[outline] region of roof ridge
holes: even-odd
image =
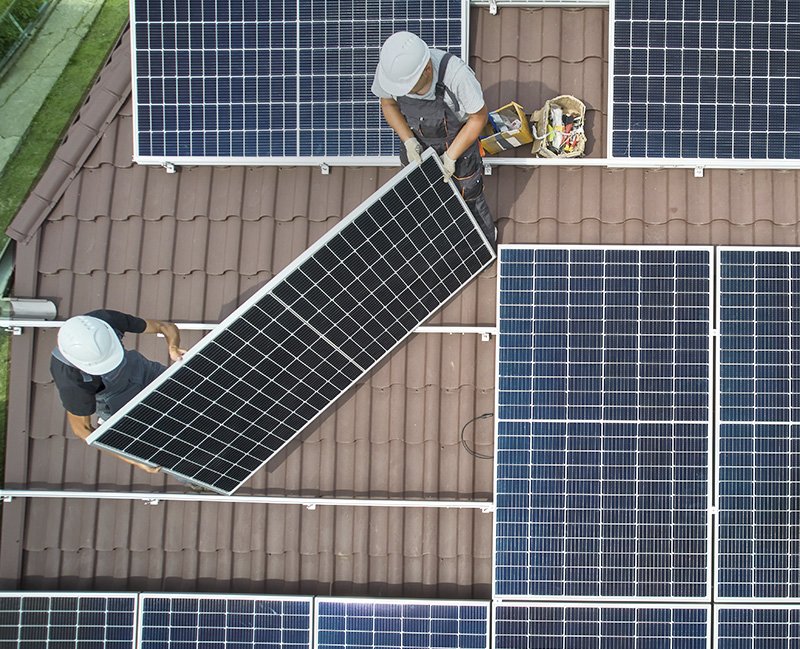
[[[130,27],[128,23],[123,30],[102,68],[98,77],[50,162],[5,232],[9,237],[19,242],[28,243],[63,195],[118,113],[130,94],[131,86]]]

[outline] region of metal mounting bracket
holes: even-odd
[[[322,175],[329,175],[330,173],[330,167],[326,162],[325,164],[324,162],[320,164],[320,170]]]
[[[2,502],[5,503],[10,503],[13,501],[13,497],[9,495],[6,495],[2,496]]]
[[[696,178],[700,178],[704,177],[704,167],[702,166],[695,166],[694,169],[694,177]]]
[[[484,162],[483,164],[484,174],[488,176],[492,176],[493,169],[492,165]]]
[[[144,505],[151,506],[155,506],[160,504],[160,500],[157,498],[144,498],[142,501]]]
[[[176,173],[176,168],[174,164],[168,161],[163,163],[163,165],[162,165],[168,174],[172,174]]]
[[[491,15],[496,15],[498,11],[497,0],[489,0],[489,10]]]
[[[5,331],[15,336],[18,336],[22,334],[22,327],[18,326],[10,326],[5,328]]]

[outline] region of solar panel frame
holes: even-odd
[[[489,649],[490,627],[490,602],[469,600],[385,598],[358,598],[314,597],[314,649],[364,649],[368,647],[378,649],[387,649],[396,647],[442,649],[448,648],[459,649]],[[332,605],[337,606],[355,605],[360,606],[383,606],[401,609],[401,617],[385,616],[357,616],[372,619],[405,620],[452,621],[448,618],[421,617],[403,615],[407,608],[418,607],[436,607],[442,609],[457,607],[459,615],[464,608],[475,608],[483,610],[483,630],[484,643],[480,643],[477,634],[466,634],[464,642],[452,643],[452,633],[436,624],[409,625],[410,628],[366,630],[356,628],[350,629],[329,629],[320,621],[323,616],[321,608]],[[354,642],[348,642],[346,636],[337,638],[338,642],[328,642],[323,639],[325,632],[345,634],[350,630],[355,634]],[[460,616],[455,622],[459,630],[463,624],[468,626],[471,620],[463,620]],[[374,636],[375,632],[391,636],[384,642]],[[368,638],[358,633],[371,634],[373,638]],[[441,644],[436,644],[436,636],[440,636]],[[444,642],[444,636],[449,636],[448,640]],[[342,626],[347,626],[345,620]]]
[[[195,648],[202,649],[213,646],[242,646],[265,649],[279,646],[288,649],[299,649],[313,646],[313,596],[278,596],[242,594],[140,593],[136,623],[138,643],[136,649],[168,649],[174,644],[181,649]],[[245,641],[227,638],[231,629],[251,629],[243,625],[251,618],[255,621],[257,617],[266,615],[254,608],[259,604],[307,604],[307,612],[299,614],[306,618],[307,624],[304,628],[293,626],[252,626],[253,637]],[[170,612],[147,610],[147,602],[154,600],[170,600]],[[147,625],[147,615],[157,616],[169,614],[170,622],[166,625]],[[198,602],[197,612],[186,610],[173,611],[174,602]],[[249,611],[229,611],[227,605],[231,603],[254,604],[252,616]],[[200,602],[225,603],[225,610],[201,610]],[[186,637],[172,637],[173,629],[197,629],[197,634],[177,633]],[[280,633],[280,638],[256,638],[256,631]],[[233,627],[220,623],[222,618],[226,621],[233,619],[242,623],[242,627]],[[201,614],[210,618],[215,624],[203,626],[199,624]],[[307,632],[307,641],[303,642],[290,635]],[[173,616],[188,624],[171,625]],[[194,627],[188,625],[194,616],[198,619],[198,626]],[[166,638],[155,632],[163,629],[168,630]],[[281,608],[281,612],[269,611],[284,618],[285,613]],[[147,638],[149,629],[158,637]],[[198,637],[201,629],[207,632],[204,638]],[[219,637],[221,631],[225,637]]]
[[[37,649],[42,646],[81,649],[133,649],[137,647],[136,622],[138,606],[137,594],[42,591],[8,591],[0,593],[0,602],[6,599],[19,601],[19,607],[15,609],[0,607],[0,645],[7,646],[6,641],[16,642],[12,646],[30,649]],[[31,614],[47,614],[47,620],[39,622],[34,626],[23,626],[21,618],[24,613]],[[24,610],[23,605],[24,600],[47,600],[47,609]],[[105,600],[106,606],[101,609],[95,607],[81,608],[80,603],[89,600]],[[76,600],[75,607],[54,608],[54,600]],[[117,602],[123,606],[126,600],[130,605],[127,610],[108,607],[109,602]],[[125,632],[129,637],[114,637],[115,633],[109,634],[109,629]],[[103,628],[102,637],[97,637],[93,630]],[[108,624],[109,616],[113,616],[114,624]],[[10,624],[15,613],[17,617],[16,623]],[[102,624],[97,615],[103,615]],[[66,630],[75,630],[69,635]]]
[[[716,640],[716,649],[750,649],[794,647],[800,642],[800,605],[753,603],[743,601],[737,604],[722,603],[714,605],[714,633]],[[786,612],[787,621],[765,621],[763,617],[769,617],[769,613],[776,614]],[[745,615],[750,613],[753,621],[741,620],[725,620],[729,613],[733,619],[735,612]],[[783,636],[765,635],[763,632],[775,627],[781,628],[788,631]],[[745,624],[752,633],[746,633],[744,626]],[[757,626],[762,633],[758,635],[755,633]],[[745,633],[733,634],[737,630],[745,631]],[[728,629],[726,625],[733,627]]]
[[[535,649],[528,643],[520,644],[512,641],[516,634],[509,639],[500,634],[498,628],[505,620],[501,618],[501,613],[516,609],[562,609],[575,610],[579,609],[604,611],[615,610],[648,611],[662,610],[673,611],[693,611],[704,612],[706,616],[706,626],[705,649],[712,649],[712,613],[710,604],[681,604],[657,602],[631,603],[587,602],[517,601],[494,600],[492,604],[492,646],[496,649]],[[545,643],[550,637],[533,636],[529,625],[527,639],[537,637],[540,643],[535,645],[536,649],[569,649],[580,647],[580,649],[605,649],[612,646],[627,649],[642,647],[674,647],[678,649],[700,649],[701,642],[686,644],[678,641],[687,639],[673,636],[665,643],[661,642],[662,637],[649,635],[636,636],[633,643],[619,644],[620,638],[611,635],[603,636],[588,636],[588,624],[584,624],[581,629],[582,633],[578,636],[561,636],[564,642],[560,643]],[[604,621],[596,624],[605,623],[612,627],[621,624],[616,621]],[[601,640],[617,641],[614,644],[607,644]],[[555,631],[552,626],[548,625],[550,630]],[[596,643],[589,643],[596,639]],[[669,640],[676,640],[673,644]]]
[[[337,23],[345,25],[354,17],[345,15],[329,21],[324,17],[318,21],[309,20],[301,12],[309,9],[310,5],[296,4],[282,0],[281,9],[288,7],[295,12],[294,19],[286,21],[286,31],[290,44],[279,47],[269,47],[270,63],[270,73],[260,73],[257,79],[270,78],[270,89],[265,100],[259,99],[258,103],[278,104],[272,94],[271,86],[275,76],[288,82],[288,95],[280,104],[282,108],[279,120],[294,118],[296,127],[283,126],[279,132],[288,137],[294,134],[296,142],[286,148],[294,148],[294,153],[279,155],[234,155],[150,154],[141,152],[140,131],[139,88],[152,79],[140,79],[137,73],[137,35],[139,28],[144,33],[144,28],[137,26],[137,1],[143,3],[148,0],[129,0],[131,17],[130,32],[132,45],[133,151],[133,159],[136,163],[146,165],[292,165],[345,165],[396,166],[398,162],[399,140],[380,115],[378,98],[371,95],[369,89],[363,105],[356,100],[354,108],[366,107],[367,113],[364,121],[372,128],[377,124],[378,132],[371,132],[369,128],[362,129],[372,134],[368,138],[377,138],[381,142],[380,149],[386,149],[387,141],[393,150],[390,154],[362,154],[342,155],[334,153],[301,153],[301,149],[315,146],[303,133],[311,130],[310,126],[304,129],[302,125],[318,118],[325,122],[324,127],[332,136],[341,132],[340,124],[328,125],[328,106],[319,106],[319,98],[304,99],[304,94],[314,81],[321,86],[326,96],[321,99],[327,99],[328,85],[335,82],[335,76],[348,74],[347,63],[343,73],[332,76],[327,68],[322,73],[314,69],[313,58],[319,56],[324,57],[330,54],[331,47],[320,47],[315,44],[320,36],[314,34],[313,27],[321,25],[324,30]],[[370,86],[380,44],[392,33],[401,29],[408,29],[427,39],[429,45],[450,51],[466,61],[469,55],[469,3],[461,1],[459,5],[459,45],[449,47],[449,34],[446,43],[440,43],[435,36],[445,20],[440,12],[424,19],[422,9],[418,18],[410,14],[404,18],[396,13],[376,26],[372,25],[364,32],[370,35],[366,47],[369,51],[359,72],[366,72]],[[294,58],[294,68],[287,71],[282,69],[280,75],[274,75],[271,70],[274,50],[284,53],[288,59]],[[178,121],[177,109],[178,103],[170,103],[165,100],[160,105],[165,115],[175,109],[175,121]],[[191,122],[193,109],[201,112],[207,109],[208,101],[202,104],[187,104]],[[259,137],[272,139],[275,134],[259,124],[257,131]],[[383,5],[366,3],[364,11],[372,10],[380,12]],[[339,51],[356,51],[356,44],[343,43]],[[190,74],[183,85],[190,84],[197,81],[197,77]],[[369,146],[366,134],[363,141],[356,142],[357,147]],[[176,72],[174,93],[178,93],[180,78]],[[301,70],[301,58],[311,67],[306,71]],[[341,116],[338,111],[330,118],[335,122],[340,122]],[[437,9],[443,4],[454,0],[436,0],[438,4],[433,9]],[[346,106],[348,93],[344,92],[341,104]],[[187,51],[196,55],[196,50],[187,46]],[[332,0],[328,0],[333,8],[339,5]],[[207,132],[220,134],[227,131],[220,130]],[[356,119],[358,111],[353,111],[352,119]],[[226,107],[225,102],[219,102],[219,106]],[[370,16],[365,16],[366,21],[370,23]],[[352,134],[359,130],[352,127]],[[182,93],[188,93],[189,89],[183,89]],[[205,137],[206,130],[199,132]],[[249,118],[242,117],[245,124]],[[208,80],[200,77],[201,83]],[[175,143],[174,147],[180,147],[180,143]],[[267,8],[274,6],[274,1]],[[205,118],[198,116],[198,121]],[[175,67],[180,66],[176,60]],[[218,79],[212,75],[211,80]],[[324,38],[327,44],[327,33]],[[239,106],[231,103],[234,108]],[[455,20],[454,16],[447,18]],[[294,109],[289,108],[294,103]]]
[[[795,557],[794,564],[783,568],[779,566],[757,566],[755,559],[759,557],[769,563],[784,553],[760,553],[753,549],[749,550],[750,566],[728,567],[725,562],[733,555],[722,550],[725,543],[756,544],[755,530],[749,542],[743,538],[729,539],[723,536],[725,514],[736,510],[725,508],[722,473],[726,466],[724,459],[727,449],[723,428],[733,432],[749,427],[753,428],[751,439],[756,442],[758,429],[767,427],[779,433],[781,428],[787,429],[789,442],[799,437],[792,437],[792,430],[800,431],[800,418],[791,407],[756,407],[755,392],[752,407],[734,409],[726,406],[728,400],[723,392],[725,366],[735,367],[746,363],[723,363],[725,328],[723,296],[723,283],[727,277],[723,271],[725,252],[753,253],[754,259],[752,279],[755,285],[759,280],[755,257],[760,252],[800,255],[800,246],[719,246],[716,250],[715,328],[718,334],[715,338],[716,376],[715,392],[718,396],[715,406],[715,455],[714,490],[716,495],[714,525],[715,533],[713,584],[716,602],[790,602],[798,600],[798,596],[769,594],[763,591],[785,587],[788,593],[800,590],[800,579],[795,576],[800,566],[800,556],[792,552],[791,547],[800,545],[800,538],[781,538],[781,533],[776,534],[775,542],[785,542],[790,548],[786,558]],[[779,367],[769,362],[762,366],[756,361],[757,347],[758,334],[756,324],[761,321],[753,317],[753,364],[745,364],[754,368],[752,384],[758,380],[756,367]],[[726,583],[720,575],[726,569],[730,572],[737,572],[744,577],[743,581]],[[751,466],[731,465],[726,468],[752,469],[754,473],[761,468],[754,460]],[[758,573],[770,573],[763,581],[755,581],[754,576]],[[800,301],[790,302],[789,310],[793,311],[800,307]],[[739,590],[739,594],[729,595],[722,593],[726,586],[732,591]],[[790,286],[798,284],[789,271],[788,280]],[[759,525],[774,527],[777,523],[764,521]],[[788,530],[796,530],[795,524],[787,523],[784,527]],[[778,573],[787,576],[783,583],[777,580]],[[787,516],[800,514],[800,509],[787,512]],[[788,500],[796,503],[796,496],[789,495]],[[754,487],[752,495],[754,500],[758,497]],[[756,516],[759,510],[746,510]],[[742,608],[761,608],[748,604]],[[740,332],[736,337],[750,337]],[[769,482],[783,482],[780,477]],[[757,527],[754,518],[751,527]],[[752,411],[745,417],[745,410]],[[753,296],[765,294],[754,292]],[[796,454],[789,450],[790,457]],[[766,451],[759,456],[770,454]],[[779,421],[772,420],[776,415]]]
[[[552,595],[502,592],[498,591],[497,537],[498,515],[498,469],[499,453],[495,451],[493,463],[495,489],[494,494],[493,527],[495,532],[493,537],[492,570],[493,577],[492,584],[494,598],[509,602],[534,600],[544,602],[551,601],[555,602],[579,598],[588,601],[624,602],[644,599],[638,596],[582,595]],[[705,526],[706,561],[705,574],[706,594],[700,597],[668,597],[669,601],[680,602],[704,602],[711,601],[713,590],[711,586],[713,570],[711,556],[713,525],[710,516],[712,497],[710,486],[714,464],[714,456],[710,444],[713,433],[713,421],[714,409],[709,401],[706,419],[693,423],[706,426],[709,445],[706,452],[707,462],[705,466],[707,487],[705,497],[707,516]],[[635,248],[631,246],[609,245],[512,244],[499,244],[498,249],[498,293],[496,321],[501,328],[501,305],[502,255],[504,250],[563,250],[567,251],[586,250],[623,250]],[[711,357],[713,346],[711,330],[714,320],[713,308],[714,300],[711,294],[714,290],[713,272],[714,268],[714,248],[710,246],[635,246],[636,250],[669,251],[705,251],[709,257],[709,331],[707,345],[709,363],[708,372],[709,400],[713,384],[713,364]],[[501,331],[496,338],[495,375],[498,379],[498,387],[495,391],[495,439],[499,441],[499,430],[502,420],[500,404],[501,390],[499,386],[501,357]],[[573,421],[568,418],[559,421],[568,424]],[[538,420],[544,422],[553,420]]]
[[[165,459],[172,463],[173,467],[167,466],[166,462],[159,461],[165,471],[183,479],[187,479],[196,484],[202,485],[214,491],[227,495],[232,493],[279,452],[285,446],[303,430],[319,417],[334,401],[351,387],[376,364],[412,334],[414,329],[420,325],[452,299],[456,294],[493,261],[496,255],[477,222],[461,196],[451,183],[443,184],[438,176],[441,171],[441,163],[433,151],[429,149],[423,155],[422,165],[410,165],[401,170],[395,177],[364,202],[356,208],[335,227],[327,233],[286,268],[278,274],[215,328],[185,354],[183,361],[172,365],[154,381],[146,387],[135,397],[94,431],[87,441],[91,445],[111,451],[137,461],[155,465],[156,464],[143,455],[146,450],[150,457],[154,457],[156,453],[160,453],[159,459]],[[120,437],[118,424],[125,425],[125,417],[141,403],[152,394],[155,401],[164,400],[164,396],[157,392],[162,385],[166,385],[165,390],[168,388],[172,389],[168,383],[173,377],[191,364],[192,359],[199,357],[198,363],[209,361],[200,355],[210,349],[207,355],[211,356],[212,352],[222,358],[228,359],[230,355],[227,345],[240,344],[236,341],[237,336],[231,332],[232,327],[254,328],[239,317],[247,313],[250,308],[267,299],[270,305],[278,304],[278,308],[282,309],[281,313],[287,313],[296,327],[296,321],[300,320],[307,335],[311,336],[312,341],[316,346],[317,342],[323,349],[319,353],[316,347],[310,346],[308,348],[304,347],[304,342],[297,334],[297,330],[289,329],[290,335],[286,337],[295,348],[292,352],[289,348],[289,343],[285,343],[287,348],[282,350],[283,343],[277,346],[269,347],[270,353],[287,352],[286,358],[282,361],[286,363],[291,363],[293,358],[301,366],[300,370],[308,373],[309,377],[314,371],[314,367],[307,365],[302,360],[297,360],[300,351],[308,349],[313,361],[316,358],[334,358],[339,361],[344,358],[348,365],[332,364],[325,360],[324,362],[338,372],[334,377],[336,384],[321,373],[314,375],[323,381],[323,385],[315,392],[308,397],[309,400],[313,397],[315,401],[323,402],[323,397],[328,399],[333,395],[337,395],[315,412],[311,406],[317,407],[312,403],[303,399],[295,399],[296,395],[286,391],[287,398],[301,403],[296,410],[289,411],[280,404],[277,405],[284,409],[277,413],[282,415],[287,412],[284,420],[279,420],[270,413],[253,412],[251,417],[241,421],[259,421],[259,417],[264,417],[266,422],[271,425],[272,420],[279,422],[280,430],[285,428],[294,429],[293,433],[274,449],[269,445],[274,443],[268,440],[261,445],[266,447],[270,454],[263,462],[258,456],[250,456],[246,450],[235,447],[240,453],[243,462],[248,461],[244,467],[235,464],[230,467],[222,464],[225,471],[235,473],[238,477],[231,477],[227,480],[222,479],[226,476],[221,474],[220,481],[224,482],[228,487],[222,487],[218,484],[198,479],[196,475],[190,475],[174,467],[188,463],[185,453],[169,452],[164,450],[164,445],[176,439],[175,444],[182,448],[186,447],[186,443],[179,440],[177,434],[171,432],[169,438],[158,445],[139,443],[136,438],[125,438],[134,440],[130,442],[126,442],[130,448],[133,444],[140,444],[136,448],[144,451],[141,455],[119,448],[122,444],[113,446],[102,441],[102,437],[107,433],[113,433]],[[381,233],[385,244],[389,246],[389,252],[398,257],[396,265],[388,265],[387,274],[397,269],[401,266],[407,267],[409,271],[419,275],[414,277],[415,282],[423,277],[426,272],[436,276],[428,278],[432,281],[431,286],[423,286],[429,291],[421,297],[411,289],[415,288],[409,284],[403,284],[402,290],[409,293],[409,299],[413,298],[417,302],[413,305],[422,315],[416,315],[401,303],[397,293],[393,293],[393,298],[404,310],[402,314],[405,320],[394,319],[389,325],[378,320],[379,317],[394,317],[393,312],[389,311],[389,305],[382,303],[375,305],[375,309],[365,312],[366,324],[360,326],[357,321],[353,326],[362,328],[367,334],[372,335],[366,328],[382,325],[381,336],[386,337],[391,346],[387,348],[384,342],[372,337],[369,345],[359,347],[355,339],[348,343],[348,331],[345,320],[340,321],[344,323],[341,327],[335,323],[331,326],[331,320],[327,321],[328,328],[324,331],[324,335],[320,335],[316,327],[320,324],[319,321],[313,322],[312,319],[318,317],[320,312],[314,313],[305,320],[301,312],[292,306],[301,302],[304,308],[313,307],[315,303],[306,299],[304,291],[297,287],[290,286],[286,280],[293,277],[292,273],[297,269],[302,267],[307,262],[314,262],[314,268],[324,274],[326,269],[321,262],[326,260],[316,261],[315,255],[319,252],[327,252],[326,246],[336,241],[336,237],[353,223],[357,222],[359,218],[366,214],[372,218],[367,212],[373,205],[383,211],[379,213],[384,216],[389,216],[393,214],[380,202],[388,196],[387,203],[395,202],[399,212],[406,211],[411,204],[404,205],[397,195],[393,197],[388,195],[398,186],[405,182],[409,177],[415,174],[427,183],[426,187],[428,191],[445,193],[449,205],[460,210],[455,216],[451,211],[441,214],[436,218],[448,217],[442,221],[446,229],[453,229],[453,234],[462,238],[457,242],[452,242],[449,238],[445,239],[445,230],[441,230],[441,235],[437,234],[437,239],[441,237],[442,241],[436,244],[433,238],[426,240],[425,246],[431,246],[431,250],[427,254],[436,253],[436,264],[446,264],[451,262],[445,259],[445,252],[453,251],[459,262],[459,266],[450,266],[446,269],[449,274],[444,277],[437,275],[434,266],[420,255],[417,250],[412,250],[405,258],[394,242],[381,229]],[[198,425],[208,423],[209,426],[218,426],[219,418],[204,415],[206,411],[200,411],[189,408],[186,412],[186,417],[192,416],[193,421],[199,421]],[[394,277],[395,281],[402,278],[396,274],[381,278],[374,267],[370,267],[369,270],[380,284],[380,288],[385,288],[388,292],[390,288],[387,282]],[[157,409],[154,404],[143,413],[149,417],[153,413],[152,417],[161,420],[165,416],[170,418],[170,426],[173,427],[172,418],[168,413],[164,415],[163,405]],[[241,374],[214,366],[208,369],[219,373],[227,380],[226,376],[239,376]],[[227,461],[217,455],[207,460],[205,465],[200,470],[205,471],[205,467],[209,466],[211,462],[222,463]],[[217,381],[208,375],[192,369],[193,374],[201,377],[208,378],[212,389]],[[427,210],[434,226],[438,227],[437,223],[433,218],[433,212],[442,209],[451,210],[443,202],[443,207]],[[372,245],[372,239],[368,239],[360,229],[357,235],[363,239],[362,245],[370,244],[375,251],[379,249]],[[458,251],[452,246],[457,243],[459,245],[468,246],[467,250]],[[285,295],[279,301],[275,296],[276,292],[285,289]],[[192,392],[193,397],[202,397],[203,403],[211,399],[197,393]],[[141,423],[154,431],[155,421]],[[388,264],[389,255],[380,255],[381,263]],[[327,293],[323,293],[322,297],[330,299],[330,304],[334,305],[333,297]],[[237,415],[228,409],[228,420],[232,421]],[[467,273],[463,280],[454,272],[461,272],[462,268]],[[417,262],[421,259],[427,264],[423,267],[418,264],[411,264],[416,258]],[[415,202],[422,206],[424,203],[418,192]],[[184,425],[186,419],[174,420],[176,426]],[[204,435],[210,445],[211,436],[200,431],[199,435]],[[179,383],[179,387],[185,395],[186,391],[176,377],[175,383]],[[391,222],[387,221],[378,228],[388,228]],[[467,237],[475,241],[475,248],[471,247]],[[183,408],[182,404],[178,402],[177,405],[170,403],[171,408],[179,407]],[[233,388],[229,387],[224,391],[234,395]],[[265,314],[264,309],[261,309],[260,314],[257,314],[260,319]],[[446,250],[440,250],[441,246],[446,245],[451,247]],[[239,337],[246,342],[241,347],[248,347],[247,339]],[[462,231],[461,225],[467,226],[471,229]],[[239,362],[239,358],[235,356],[230,356],[234,361]],[[428,233],[424,229],[419,230],[426,237]],[[332,290],[340,290],[331,282]],[[244,396],[235,395],[237,399],[244,400]],[[256,345],[249,345],[251,350],[256,350]],[[204,458],[209,454],[204,452],[199,455]],[[263,380],[263,374],[259,372],[259,380]],[[229,442],[224,447],[233,446],[233,442]],[[340,294],[349,297],[343,289]],[[415,225],[415,229],[420,227],[418,221]],[[254,366],[248,363],[249,367],[242,369],[249,369]],[[368,286],[366,291],[373,295]],[[284,367],[288,376],[290,370]],[[486,257],[478,257],[477,252]],[[413,323],[408,317],[414,317]],[[163,439],[165,434],[159,433]],[[233,441],[241,441],[240,437]],[[259,429],[264,428],[259,423]],[[251,444],[248,441],[241,444]],[[189,433],[183,432],[184,437]],[[443,294],[451,291],[447,296]],[[413,236],[420,237],[419,233]],[[458,216],[459,222],[454,218]],[[314,335],[319,335],[317,340]],[[420,188],[414,188],[416,192]],[[210,423],[205,421],[211,419]],[[442,183],[440,187],[437,183]],[[212,406],[217,405],[212,402]],[[302,419],[306,419],[305,424]],[[203,436],[199,439],[203,441]],[[170,397],[173,401],[177,400]],[[220,430],[216,427],[215,431]],[[241,380],[240,384],[245,382]],[[374,323],[370,318],[374,319]],[[266,438],[266,434],[262,437]]]
[[[608,126],[606,137],[606,148],[609,164],[641,167],[686,166],[738,169],[763,167],[773,169],[796,168],[800,154],[800,111],[797,92],[790,98],[786,81],[791,79],[787,54],[800,63],[800,50],[776,47],[775,54],[784,56],[784,65],[780,74],[772,76],[769,47],[758,48],[750,41],[750,47],[744,50],[749,65],[753,53],[766,56],[766,75],[752,72],[723,74],[717,63],[719,51],[725,53],[724,64],[733,68],[735,57],[743,53],[737,42],[721,47],[716,45],[716,28],[723,23],[729,27],[729,38],[734,39],[736,19],[713,21],[702,18],[699,2],[688,7],[692,19],[675,18],[666,19],[657,12],[655,19],[629,20],[641,26],[655,24],[660,28],[637,36],[640,42],[636,47],[632,35],[629,47],[620,49],[641,50],[629,58],[647,66],[653,49],[665,52],[665,57],[656,59],[653,65],[664,68],[664,74],[626,75],[642,77],[645,96],[637,102],[632,101],[633,89],[616,102],[619,86],[615,72],[617,67],[618,15],[621,1],[609,3]],[[653,120],[665,122],[663,132],[653,128],[652,133],[661,133],[663,147],[685,135],[687,139],[686,148],[696,147],[698,155],[677,155],[666,153],[660,155],[614,154],[617,137],[626,137],[634,130],[630,125],[639,119],[650,120],[649,113],[653,113]],[[698,96],[695,101],[681,101],[680,108],[697,105],[696,129],[678,127],[678,137],[669,137],[676,129],[667,130],[666,119],[674,119],[681,123],[688,119],[687,114],[673,115],[675,102],[658,101],[659,96],[668,94],[667,80],[672,80],[675,87],[670,91]],[[770,119],[768,107],[779,103],[769,99],[782,96],[785,101],[778,107],[785,112],[781,129],[768,129],[763,133],[752,130],[735,130],[735,123],[746,118],[749,125]],[[687,67],[696,68],[696,74],[689,75],[681,58],[680,74],[668,75],[667,56],[687,57]],[[675,24],[681,24],[681,46],[662,45],[666,40],[667,28]],[[711,118],[699,114],[700,106],[725,105],[725,111],[713,114],[713,129],[706,122]],[[783,136],[782,147],[792,155],[770,156],[771,140]],[[623,104],[630,112],[632,103],[637,103],[636,120],[629,115],[627,121],[615,116]],[[716,139],[718,131],[726,130],[730,122],[730,142],[718,148]],[[685,24],[692,26],[689,44],[683,48]],[[783,26],[791,24],[779,20],[767,24],[765,37],[770,39],[769,25]],[[745,146],[743,142],[747,143],[749,155],[736,157],[736,152]],[[713,33],[715,41],[714,48],[701,44]],[[762,26],[763,21],[752,20],[750,32]],[[715,156],[704,155],[703,147],[714,147]],[[723,99],[729,95],[731,104],[716,101],[721,95]],[[746,96],[746,101],[733,101],[737,95]],[[637,0],[648,7],[653,0]],[[659,12],[664,12],[665,3],[656,6]],[[750,99],[753,92],[760,92],[764,95]],[[688,88],[688,77],[697,83]],[[662,89],[652,80],[663,80]],[[725,129],[717,129],[717,121],[721,121]],[[745,89],[741,84],[749,80],[750,85]],[[652,39],[659,46],[649,47]],[[785,82],[782,89],[774,82]],[[707,69],[713,60],[714,70]],[[708,93],[714,94],[713,100],[709,100]],[[731,154],[723,154],[729,146]],[[788,34],[783,34],[784,41],[788,41]],[[707,26],[703,33],[700,26]]]

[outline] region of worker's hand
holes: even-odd
[[[405,140],[404,144],[409,162],[418,164],[422,162],[421,155],[423,151],[423,148],[419,141],[414,136]]]
[[[161,469],[161,467],[153,467],[143,463],[132,462],[133,465],[143,470],[148,473],[153,474],[158,473]]]
[[[186,350],[181,348],[176,345],[169,345],[169,354],[171,361],[176,362],[182,360],[183,356],[186,352]]]
[[[444,182],[448,182],[455,173],[455,169],[456,161],[449,157],[449,156],[446,150],[441,157],[441,161],[444,168],[444,173],[443,178]]]

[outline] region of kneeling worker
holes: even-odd
[[[140,318],[112,310],[97,310],[67,320],[58,332],[58,345],[52,352],[50,368],[70,425],[76,436],[86,440],[93,430],[91,415],[95,413],[101,420],[110,417],[166,369],[164,365],[150,360],[135,350],[125,350],[121,342],[124,333],[161,333],[167,341],[170,360],[179,361],[185,352],[180,346],[180,333],[174,324]],[[118,455],[126,462],[152,473],[160,470]]]
[[[462,195],[491,243],[495,244],[496,230],[483,190],[483,166],[478,139],[487,122],[488,114],[480,84],[466,63],[452,54],[429,48],[425,42],[413,33],[404,31],[393,34],[383,43],[372,87],[372,93],[379,97],[384,118],[403,143],[400,154],[401,163],[420,162],[422,150],[431,146],[440,157],[445,171],[445,182],[453,177]]]

